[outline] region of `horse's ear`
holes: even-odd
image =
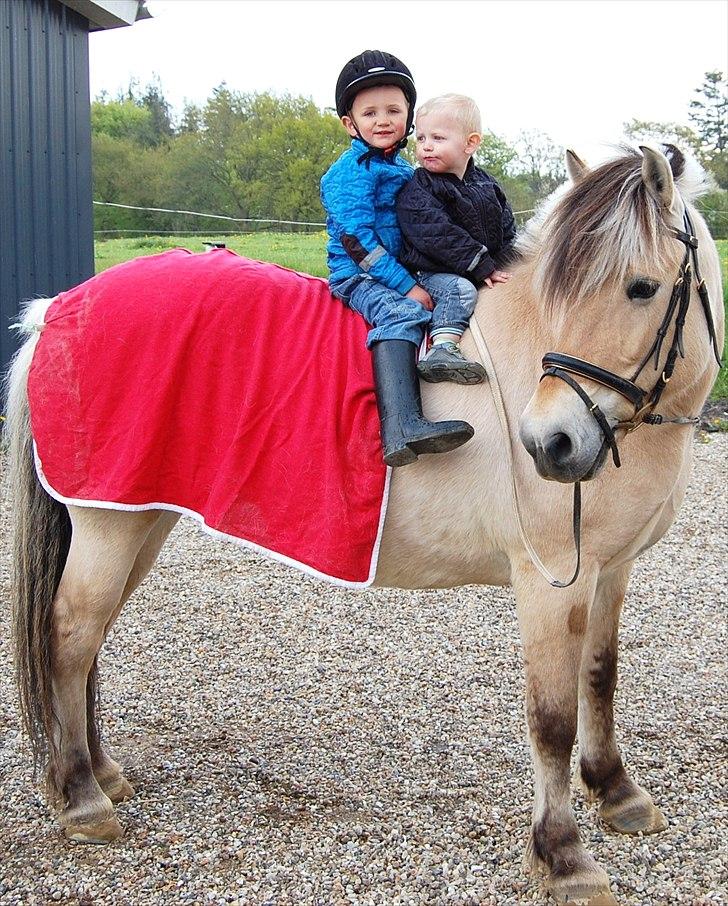
[[[663,152],[669,163],[673,178],[677,181],[683,174],[686,167],[686,160],[684,155],[674,144],[668,143],[662,143]]]
[[[662,207],[667,210],[671,208],[675,194],[673,177],[669,162],[663,154],[648,146],[639,146],[643,155],[642,170],[642,175],[647,191],[658,203]]]
[[[582,180],[588,169],[586,164],[572,149],[566,149],[566,167],[568,175],[572,182],[576,184]]]

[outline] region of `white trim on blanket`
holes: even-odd
[[[284,564],[295,568],[315,578],[324,580],[337,586],[355,589],[362,589],[371,586],[375,578],[389,496],[390,482],[392,469],[387,466],[377,534],[373,547],[368,578],[362,582],[356,582],[329,575],[318,570],[305,563],[297,561],[280,553],[263,547],[246,539],[227,534],[209,526],[202,515],[190,509],[172,503],[151,502],[143,504],[127,504],[115,502],[70,498],[63,496],[50,485],[44,473],[35,442],[33,446],[36,471],[41,485],[52,498],[65,505],[133,512],[156,510],[170,511],[193,518],[206,533],[217,539],[227,541],[252,550]]]

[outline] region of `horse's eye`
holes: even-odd
[[[629,285],[627,291],[628,298],[633,299],[649,299],[653,297],[659,288],[659,282],[645,277],[637,277]]]

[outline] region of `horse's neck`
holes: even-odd
[[[512,277],[508,283],[481,290],[474,315],[486,342],[509,414],[517,419],[526,403],[536,388],[541,372],[540,362],[544,352],[551,349],[551,328],[544,322],[532,291],[532,266],[530,262],[520,262],[512,268]]]

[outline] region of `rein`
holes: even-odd
[[[496,371],[476,317],[474,313],[470,320],[470,328],[479,355],[488,375],[488,382],[508,451],[511,483],[511,491],[519,536],[533,564],[541,574],[553,587],[566,588],[575,582],[580,570],[581,544],[581,489],[580,482],[574,483],[572,528],[576,553],[576,564],[574,572],[570,580],[564,582],[555,577],[543,563],[528,537],[523,524],[515,472],[512,435]]]
[[[685,254],[664,316],[652,345],[631,378],[627,379],[587,361],[567,354],[550,352],[543,356],[541,381],[548,376],[556,377],[568,384],[581,399],[597,422],[617,468],[622,466],[614,432],[620,428],[628,434],[643,424],[659,425],[663,424],[698,425],[699,416],[684,416],[666,418],[654,411],[673,373],[678,356],[684,358],[683,330],[689,306],[693,273],[706,321],[713,354],[720,367],[721,361],[707,289],[700,274],[697,255],[698,244],[689,215],[685,210],[684,219],[685,231],[672,229],[674,237],[685,244]],[[478,352],[488,374],[490,388],[508,448],[511,477],[511,489],[519,534],[533,564],[553,587],[566,588],[575,582],[580,572],[581,550],[581,481],[574,482],[572,522],[576,559],[573,575],[566,581],[559,580],[545,567],[527,536],[522,521],[515,475],[512,438],[500,387],[494,366],[477,319],[473,315],[470,325]],[[634,411],[630,419],[612,425],[599,407],[579,383],[571,375],[587,378],[616,392],[633,404]],[[674,333],[662,373],[650,391],[645,390],[635,382],[650,360],[654,358],[653,368],[657,371],[663,342],[674,319]]]

